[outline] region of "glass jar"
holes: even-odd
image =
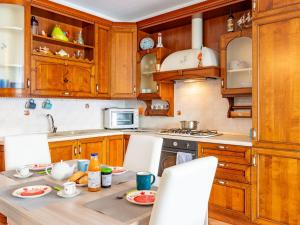
[[[103,188],[107,188],[111,187],[112,183],[112,169],[110,168],[102,168],[101,171],[101,187]]]

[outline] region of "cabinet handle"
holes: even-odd
[[[65,77],[63,81],[65,82],[63,83],[68,83],[70,81],[66,78]]]
[[[79,156],[82,152],[82,149],[80,144],[79,147]]]
[[[255,168],[256,166],[256,155],[253,155],[252,160],[252,164]]]
[[[157,83],[156,88],[156,90],[159,91],[159,85]]]
[[[203,155],[204,153],[204,148],[201,148],[201,151]]]
[[[63,95],[67,95],[67,96],[71,94],[68,92],[64,92]]]
[[[74,147],[74,156],[77,156],[77,147]]]
[[[252,128],[252,138],[255,139],[256,139],[257,135],[256,129],[254,128]]]
[[[28,80],[27,78],[27,88],[30,88],[31,83],[29,78]]]
[[[224,163],[218,163],[218,166],[221,167],[226,167],[228,165]]]
[[[256,10],[256,0],[252,0],[252,9],[254,13]]]
[[[96,91],[99,92],[99,86],[100,85],[96,84]]]
[[[224,80],[222,78],[221,83],[221,87],[224,88]]]
[[[218,180],[218,182],[217,180],[218,184],[222,185],[226,185],[226,182],[222,180]]]
[[[220,149],[228,149],[228,146],[225,146],[221,145],[217,147]]]
[[[136,93],[136,87],[134,85],[133,92],[134,93]]]

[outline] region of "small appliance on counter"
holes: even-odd
[[[104,128],[107,129],[137,129],[139,126],[139,118],[138,109],[132,108],[106,108],[104,111]]]

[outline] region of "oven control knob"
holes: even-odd
[[[175,140],[175,142],[173,142],[173,146],[176,146],[174,147],[178,146],[178,144]]]

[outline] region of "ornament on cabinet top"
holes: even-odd
[[[162,37],[162,33],[158,33],[158,39],[156,47],[159,48],[163,48]]]
[[[142,50],[146,50],[154,48],[154,40],[152,38],[148,37],[144,38],[140,41],[140,47]]]
[[[51,36],[52,38],[63,41],[69,41],[68,37],[67,37],[65,32],[63,32],[63,30],[57,25],[56,24],[52,31]]]
[[[240,29],[241,30],[244,28],[248,28],[252,26],[252,18],[250,10],[247,14],[245,12],[237,22],[237,25]]]

